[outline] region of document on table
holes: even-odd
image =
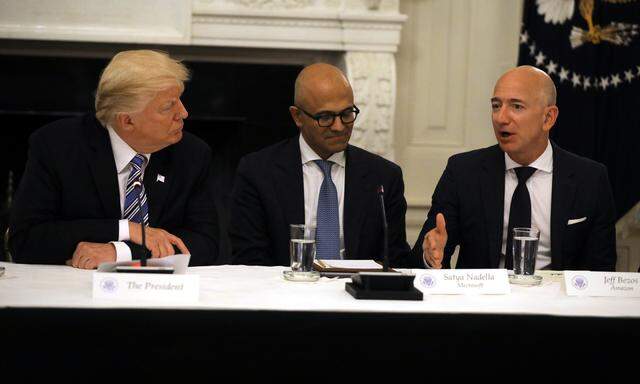
[[[382,266],[377,262],[373,260],[330,260],[325,259],[321,260],[314,260],[314,269],[321,271],[377,271],[382,270]]]
[[[185,274],[187,270],[190,258],[190,254],[175,254],[177,255],[172,255],[161,258],[155,258],[147,259],[147,266],[172,266],[174,269],[174,274]],[[115,272],[116,266],[139,266],[140,263],[137,259],[132,261],[110,262],[105,262],[100,264],[97,270],[99,272]]]

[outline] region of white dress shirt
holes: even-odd
[[[316,227],[318,198],[321,186],[324,179],[324,173],[314,161],[323,159],[307,144],[302,135],[299,135],[299,141],[301,156],[303,176],[305,214],[305,224]],[[331,169],[331,177],[337,192],[339,207],[340,243],[341,257],[343,257],[344,242],[343,219],[346,157],[344,150],[330,156],[327,160],[334,163]]]
[[[537,228],[540,232],[540,236],[535,269],[540,269],[551,264],[550,233],[550,223],[553,173],[553,153],[552,146],[549,141],[546,148],[541,156],[528,166],[537,169],[527,181],[526,185],[529,192],[531,203],[531,213],[532,227]],[[514,192],[517,186],[518,180],[514,168],[523,166],[514,161],[505,153],[505,164],[506,168],[505,175],[503,232],[502,239],[502,255],[506,254],[507,233],[511,201]],[[501,258],[500,267],[504,268],[504,258]]]
[[[121,218],[124,210],[125,194],[125,190],[127,182],[131,169],[130,161],[136,156],[137,152],[130,147],[115,131],[111,126],[107,127],[116,166],[119,190]],[[116,252],[116,261],[130,261],[132,258],[131,249],[123,242],[130,240],[129,225],[126,219],[119,220],[119,232],[118,241],[110,242],[115,246]],[[151,154],[143,154],[147,160],[143,163],[142,170],[142,177],[144,177],[144,171],[150,159]]]

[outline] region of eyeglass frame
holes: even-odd
[[[313,115],[306,111],[302,108],[296,105],[293,106],[301,111],[306,115],[311,118],[315,120],[319,127],[327,128],[332,126],[335,122],[335,118],[339,116],[342,123],[345,124],[350,124],[354,123],[357,117],[360,112],[359,108],[354,104],[353,106],[346,108],[340,112],[336,113],[331,111],[327,111],[323,112]],[[348,110],[350,110],[355,113],[355,116],[353,120],[354,121],[346,122],[343,119],[343,113]],[[331,115],[332,119],[330,124],[326,125],[321,125],[319,121],[322,115]]]

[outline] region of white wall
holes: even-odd
[[[490,99],[495,81],[507,69],[517,64],[518,42],[523,4],[522,0],[401,0],[399,11],[409,17],[402,31],[402,40],[397,55],[397,96],[395,124],[395,159],[403,169],[408,207],[407,216],[407,240],[413,245],[425,219],[433,191],[449,157],[453,154],[495,144],[490,118]],[[640,204],[617,223],[617,246],[618,256],[617,271],[637,271],[640,264]]]
[[[432,193],[450,155],[457,153],[495,144],[490,117],[490,99],[495,81],[502,72],[516,64],[522,8],[522,1],[505,0],[402,0],[401,13],[410,16],[402,31],[402,39],[397,56],[398,83],[395,126],[395,142],[396,160],[403,168],[406,187],[405,195],[409,206],[407,217],[408,241],[413,244],[424,220]]]

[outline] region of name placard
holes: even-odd
[[[96,271],[93,275],[93,299],[130,300],[163,302],[196,303],[199,298],[199,276],[183,274],[154,274],[132,273],[109,273]]]
[[[567,296],[585,296],[608,297],[640,297],[640,273],[622,272],[604,272],[582,271],[564,271],[564,278]]]
[[[442,270],[430,269],[416,272],[416,278],[414,282],[415,287],[419,289],[425,294],[502,294],[509,294],[510,292],[507,270],[503,269],[473,269],[451,270]]]

